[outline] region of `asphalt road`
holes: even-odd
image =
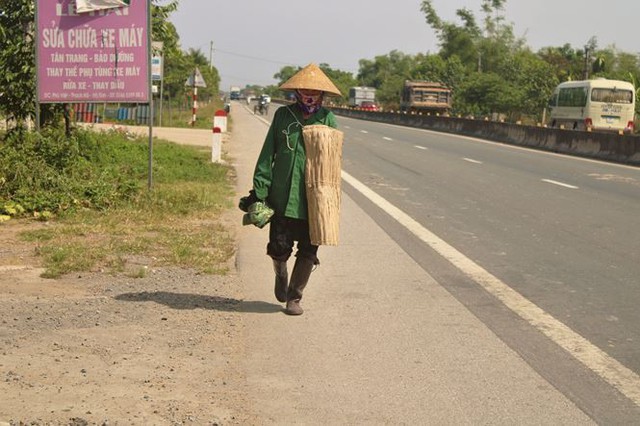
[[[347,134],[343,169],[446,242],[517,293],[558,322],[547,327],[566,326],[593,346],[589,350],[606,352],[607,357],[587,360],[587,371],[597,370],[600,363],[615,360],[628,369],[623,378],[608,376],[609,372],[598,371],[597,377],[609,377],[608,381],[629,380],[627,395],[637,400],[638,373],[640,369],[640,311],[636,308],[640,303],[640,169],[551,154],[468,138],[342,118],[341,125]],[[426,248],[400,229],[389,231],[403,248],[422,264],[441,284],[462,301],[497,332],[513,324],[513,318],[491,314],[491,310],[476,306],[478,298],[473,289],[466,292],[448,275],[456,272],[434,260]],[[558,387],[583,396],[590,407],[607,398],[609,392],[592,381],[579,382],[573,369],[559,372],[549,366],[550,353],[556,349],[553,344],[544,351],[532,347],[530,335],[507,329],[500,337],[521,353],[533,353],[530,360],[547,359],[535,367]],[[388,230],[395,229],[387,214],[380,214],[377,221]],[[553,343],[571,347],[575,342],[563,342],[552,336]]]

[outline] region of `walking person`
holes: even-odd
[[[300,302],[312,272],[320,262],[317,256],[319,246],[313,243],[310,237],[309,216],[305,175],[306,152],[303,137],[303,127],[321,125],[336,129],[337,125],[335,115],[321,105],[326,96],[341,96],[340,91],[317,65],[309,64],[280,86],[281,90],[293,91],[295,95],[295,103],[281,107],[276,111],[258,158],[253,177],[253,189],[244,204],[248,205],[261,201],[274,211],[270,220],[269,239],[267,246],[267,255],[271,257],[275,274],[275,282],[274,293],[277,300],[286,304],[285,313],[291,315],[301,315],[303,311]],[[290,278],[287,267],[287,262],[293,253],[296,241],[295,261]]]

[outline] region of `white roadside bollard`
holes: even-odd
[[[227,131],[227,115],[226,111],[222,110],[217,110],[214,115],[214,118],[213,127],[219,127],[222,133],[228,132]]]
[[[212,162],[217,163],[221,162],[221,157],[222,135],[220,127],[213,127],[212,151]]]

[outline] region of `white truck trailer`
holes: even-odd
[[[349,106],[354,107],[361,107],[363,102],[375,103],[376,88],[370,87],[358,86],[356,87],[351,87],[349,90],[349,96],[348,98]]]

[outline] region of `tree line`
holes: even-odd
[[[584,47],[574,49],[569,43],[556,47],[545,47],[534,53],[526,44],[525,40],[514,35],[513,25],[507,22],[504,12],[506,0],[483,0],[481,6],[482,16],[480,20],[467,8],[458,9],[455,14],[461,23],[445,21],[438,14],[431,0],[423,0],[420,7],[427,24],[433,29],[438,39],[439,52],[411,55],[395,50],[371,59],[360,59],[357,75],[333,69],[327,64],[319,64],[345,95],[352,86],[369,86],[377,89],[377,99],[388,109],[398,109],[402,88],[405,80],[424,80],[441,82],[453,89],[453,113],[468,116],[484,116],[494,113],[502,114],[512,120],[539,121],[555,86],[561,82],[599,77],[632,82],[637,90],[640,79],[640,55],[622,52],[613,47],[599,48],[595,36],[587,41]],[[273,76],[282,83],[297,71],[296,67],[286,66]]]

